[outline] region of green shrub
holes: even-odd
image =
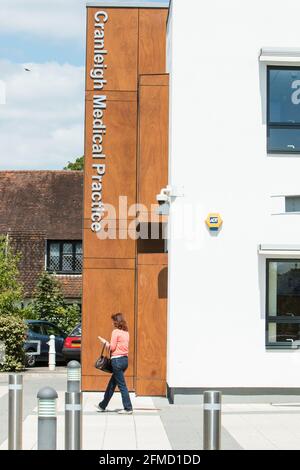
[[[20,309],[20,315],[23,319],[28,320],[37,320],[37,313],[34,308],[32,303]]]
[[[4,343],[5,347],[5,358],[3,362],[0,362],[0,371],[10,372],[9,371],[15,372],[23,370],[25,361],[24,343],[26,336],[27,327],[23,319],[18,316],[8,315],[0,315],[0,341]]]
[[[69,334],[80,321],[80,310],[78,305],[74,304],[72,305],[66,305],[58,309],[53,315],[48,317],[47,320],[55,324],[65,332]]]
[[[18,279],[19,277],[18,264],[20,259],[20,255],[15,254],[12,249],[9,242],[9,238],[7,237],[0,236],[0,315],[15,315],[19,313],[19,305],[22,298],[22,286]]]

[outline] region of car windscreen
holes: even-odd
[[[54,325],[50,324],[43,324],[43,327],[45,331],[47,336],[53,335],[56,337],[66,337],[66,335],[64,332]]]
[[[77,325],[71,333],[70,336],[81,336],[81,324]]]
[[[36,334],[40,334],[39,335],[43,334],[43,332],[41,328],[41,325],[38,323],[29,323],[27,324],[28,326],[29,332]]]

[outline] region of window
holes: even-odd
[[[41,326],[39,323],[29,323],[28,326],[29,332],[36,334],[42,335],[43,333]]]
[[[285,212],[300,212],[300,196],[287,196],[289,197],[285,197]]]
[[[137,241],[137,250],[139,254],[162,253],[167,253],[167,242],[166,238],[167,232],[167,225],[164,223],[149,223],[145,222],[138,225],[137,230],[141,234]]]
[[[267,289],[266,342],[267,346],[291,347],[295,341],[300,343],[300,260],[267,260]]]
[[[74,274],[80,274],[82,271],[82,241],[49,241],[47,244],[47,270],[50,272]]]
[[[80,323],[79,326],[78,324],[70,334],[69,336],[81,336],[82,332],[81,325]]]
[[[267,72],[267,98],[268,102],[267,119],[267,149],[269,153],[300,153],[300,67],[279,67],[269,66]]]
[[[53,335],[57,337],[66,337],[66,335],[64,332],[54,325],[46,324],[44,324],[43,327],[47,336]]]

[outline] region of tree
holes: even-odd
[[[68,162],[68,164],[65,168],[64,166],[64,170],[81,171],[84,169],[84,156],[80,157],[79,157],[74,161],[76,162]]]
[[[20,313],[20,304],[22,299],[23,289],[21,284],[18,278],[19,276],[18,264],[20,259],[20,255],[14,253],[10,245],[8,237],[1,236],[0,239],[0,315],[7,314],[12,315]]]
[[[65,302],[59,281],[52,275],[44,271],[39,277],[32,307],[36,319],[46,320],[55,324],[67,333],[73,329],[80,320],[80,313],[78,305],[67,305]]]
[[[12,249],[9,242],[9,237],[0,236],[0,338],[1,350],[5,353],[0,358],[0,371],[19,371],[23,369],[25,356],[24,351],[24,343],[26,336],[27,327],[22,318],[22,314],[21,303],[23,291],[22,285],[19,281],[19,275],[18,264],[20,259],[20,255],[15,254]]]

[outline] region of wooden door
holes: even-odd
[[[95,266],[96,259],[92,268],[86,268],[84,271],[84,296],[85,314],[83,317],[83,330],[85,333],[82,339],[82,388],[86,391],[98,391],[105,390],[110,375],[99,371],[95,369],[94,364],[100,353],[100,343],[97,337],[99,335],[109,340],[113,328],[112,327],[111,315],[118,312],[122,312],[128,323],[131,338],[129,360],[129,367],[125,374],[128,387],[131,391],[133,389],[134,363],[134,309],[135,287],[135,273],[134,269],[130,269],[130,265],[126,266],[123,261],[118,269],[118,264],[114,264],[108,269],[101,269],[102,264],[102,260],[98,260],[98,264]]]
[[[166,363],[167,341],[167,254],[144,254],[139,255],[137,293],[138,297],[137,316],[137,343],[136,366],[136,378],[135,389],[137,395],[156,396],[166,396]]]

